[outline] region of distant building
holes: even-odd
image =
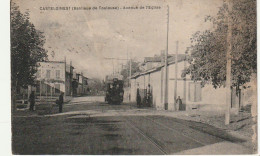
[[[58,61],[47,61],[43,62],[38,62],[38,70],[36,74],[36,94],[42,96],[58,96],[62,91],[65,95],[69,96],[72,95],[72,81],[73,71],[74,67],[73,67],[70,62],[70,65],[66,64],[66,62]]]
[[[153,57],[146,57],[145,56],[144,61],[141,65],[141,67],[140,67],[142,71],[145,71],[151,69],[160,65],[161,65],[162,59],[161,61],[161,56],[155,56]]]
[[[73,90],[73,96],[78,96],[87,95],[88,93],[88,78],[83,75],[83,73],[81,73],[73,72],[73,80],[72,84],[73,88],[72,86]]]

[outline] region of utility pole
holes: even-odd
[[[64,58],[64,63],[65,67],[64,70],[65,68],[64,79],[64,102],[66,99],[67,88],[66,85],[66,78],[67,80],[66,72],[67,68],[66,70],[66,55]]]
[[[174,110],[177,110],[177,106],[176,108],[177,104],[177,86],[178,72],[178,41],[176,41],[176,46],[175,61],[175,81],[174,96]]]
[[[164,100],[165,110],[168,110],[168,40],[169,24],[169,7],[167,4],[167,40],[165,54],[165,66],[164,81]]]
[[[129,77],[131,77],[132,73],[132,65],[131,52],[130,53],[130,66],[129,73]]]
[[[161,103],[165,102],[163,101],[164,97],[163,90],[164,89],[163,86],[163,81],[164,73],[162,69],[161,72],[161,83],[160,81],[161,89]],[[164,53],[165,53],[163,49],[161,52],[161,64],[163,67],[164,63]]]
[[[128,47],[126,51],[127,51],[127,65],[129,61],[128,56]],[[128,78],[128,82],[127,86],[129,87],[129,80]],[[130,70],[130,65],[129,68]],[[129,71],[128,72],[129,74]]]
[[[41,101],[41,97],[42,85],[41,87],[42,77],[43,77],[42,74],[42,64],[40,64],[40,72],[39,81],[40,85],[39,83],[40,92],[39,90],[40,94],[39,92],[40,96],[39,94],[40,98],[40,103]]]
[[[131,57],[131,53],[130,51],[129,58],[128,57],[128,46],[127,48],[127,64],[129,61],[129,69],[128,74],[129,72],[128,83],[128,87],[130,87],[131,71],[132,69],[132,64],[131,60],[132,62]]]
[[[114,60],[112,60],[113,68],[113,76],[114,74]]]
[[[187,91],[186,87],[187,89],[186,83],[187,83],[186,79],[186,75],[185,73],[184,82],[184,86],[182,87],[184,87],[183,91],[184,89],[183,94],[183,104],[186,104],[186,89]],[[185,57],[184,66],[184,70],[186,70],[187,64],[186,66],[187,62],[187,56],[189,49],[188,47],[187,50],[185,52]]]
[[[73,75],[72,66],[72,62],[70,59],[70,68],[69,66],[70,74],[70,94],[72,97],[73,94],[73,90],[72,83]]]
[[[132,72],[131,74],[132,70],[132,65],[131,52],[130,53],[130,63],[129,76],[129,91],[130,89],[129,96],[129,102],[131,98],[131,78]]]
[[[225,121],[225,125],[229,125],[230,121],[230,117],[231,101],[231,57],[232,45],[231,41],[232,35],[232,25],[230,15],[232,14],[230,14],[232,7],[232,2],[229,2],[232,0],[227,0],[227,2],[226,2],[228,6],[227,17],[228,30],[227,35],[227,45],[226,62],[227,60],[226,69],[226,106]]]

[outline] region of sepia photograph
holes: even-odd
[[[10,99],[11,125],[11,151],[13,155],[241,155],[246,155],[258,154],[257,109],[257,15],[256,0],[10,0],[10,63],[11,95]]]

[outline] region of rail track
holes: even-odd
[[[110,108],[114,110],[124,119],[125,119],[127,125],[132,128],[135,132],[142,136],[156,148],[161,153],[166,155],[169,154],[169,150],[167,153],[165,146],[159,142],[156,138],[154,138],[148,134],[140,128],[137,125],[133,119],[132,119],[121,112],[120,109],[118,109],[116,105],[109,105]],[[202,140],[198,139],[195,137],[190,136],[189,133],[177,130],[171,127],[161,123],[146,116],[141,116],[143,115],[139,116],[139,117],[150,123],[152,123],[158,127],[165,129],[174,133],[177,133],[188,140],[195,142],[199,145],[201,146],[205,146],[208,145],[207,140],[205,143],[202,138]],[[181,123],[178,123],[179,128],[180,127],[184,127],[188,126]],[[222,140],[224,140],[220,138],[212,135],[210,134],[206,134],[208,135],[218,139]],[[195,129],[194,131],[196,131]]]
[[[165,125],[158,122],[150,119],[145,116],[141,116],[144,118],[147,120],[148,120],[158,125],[167,129],[178,133],[184,137],[185,137],[198,143],[201,145],[205,146],[206,145],[208,144],[202,143],[202,142],[198,140],[188,136],[170,127],[166,126]]]
[[[123,115],[122,114],[119,110],[115,109],[118,114],[122,115],[122,118],[124,118],[126,122],[127,126],[128,124],[129,126],[130,127],[136,132],[144,138],[156,148],[159,150],[157,151],[160,151],[162,155],[168,155],[168,153],[164,150],[162,146],[157,143],[156,143],[155,139],[146,134],[145,133],[145,132],[141,130],[141,129],[136,126],[135,125],[133,121],[128,117]],[[109,107],[114,108],[116,107],[112,105],[108,105],[110,106]]]
[[[126,123],[139,134],[142,136],[148,141],[156,147],[162,154],[167,155],[169,154],[165,151],[167,150],[164,150],[162,146],[157,143],[156,142],[154,138],[150,137],[150,136],[145,134],[145,132],[140,129],[141,128],[136,127],[132,120],[130,119],[126,116],[123,117],[126,119]]]

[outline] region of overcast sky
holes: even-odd
[[[113,72],[112,60],[107,60],[103,58],[107,57],[122,58],[127,58],[127,52],[141,61],[144,57],[159,54],[162,50],[166,49],[167,15],[167,5],[169,5],[170,24],[169,31],[169,54],[174,53],[176,49],[176,41],[179,40],[179,53],[184,53],[186,49],[190,44],[191,35],[197,31],[201,31],[212,28],[211,23],[203,21],[206,15],[216,15],[218,9],[223,2],[222,0],[173,0],[169,1],[153,0],[96,0],[17,0],[17,4],[20,8],[22,12],[29,11],[31,20],[38,29],[44,32],[46,39],[46,48],[49,52],[49,60],[63,60],[66,55],[67,61],[71,60],[73,65],[77,71],[82,72],[89,77],[95,77],[104,78],[104,76]],[[112,10],[71,10],[67,11],[59,10],[41,10],[40,7],[75,7],[81,7],[90,6],[88,7],[111,6],[119,7],[128,6],[160,6],[162,9]],[[127,61],[116,61],[115,59],[114,64],[117,69],[121,63],[125,63]],[[55,51],[55,57],[51,56],[51,51]]]

